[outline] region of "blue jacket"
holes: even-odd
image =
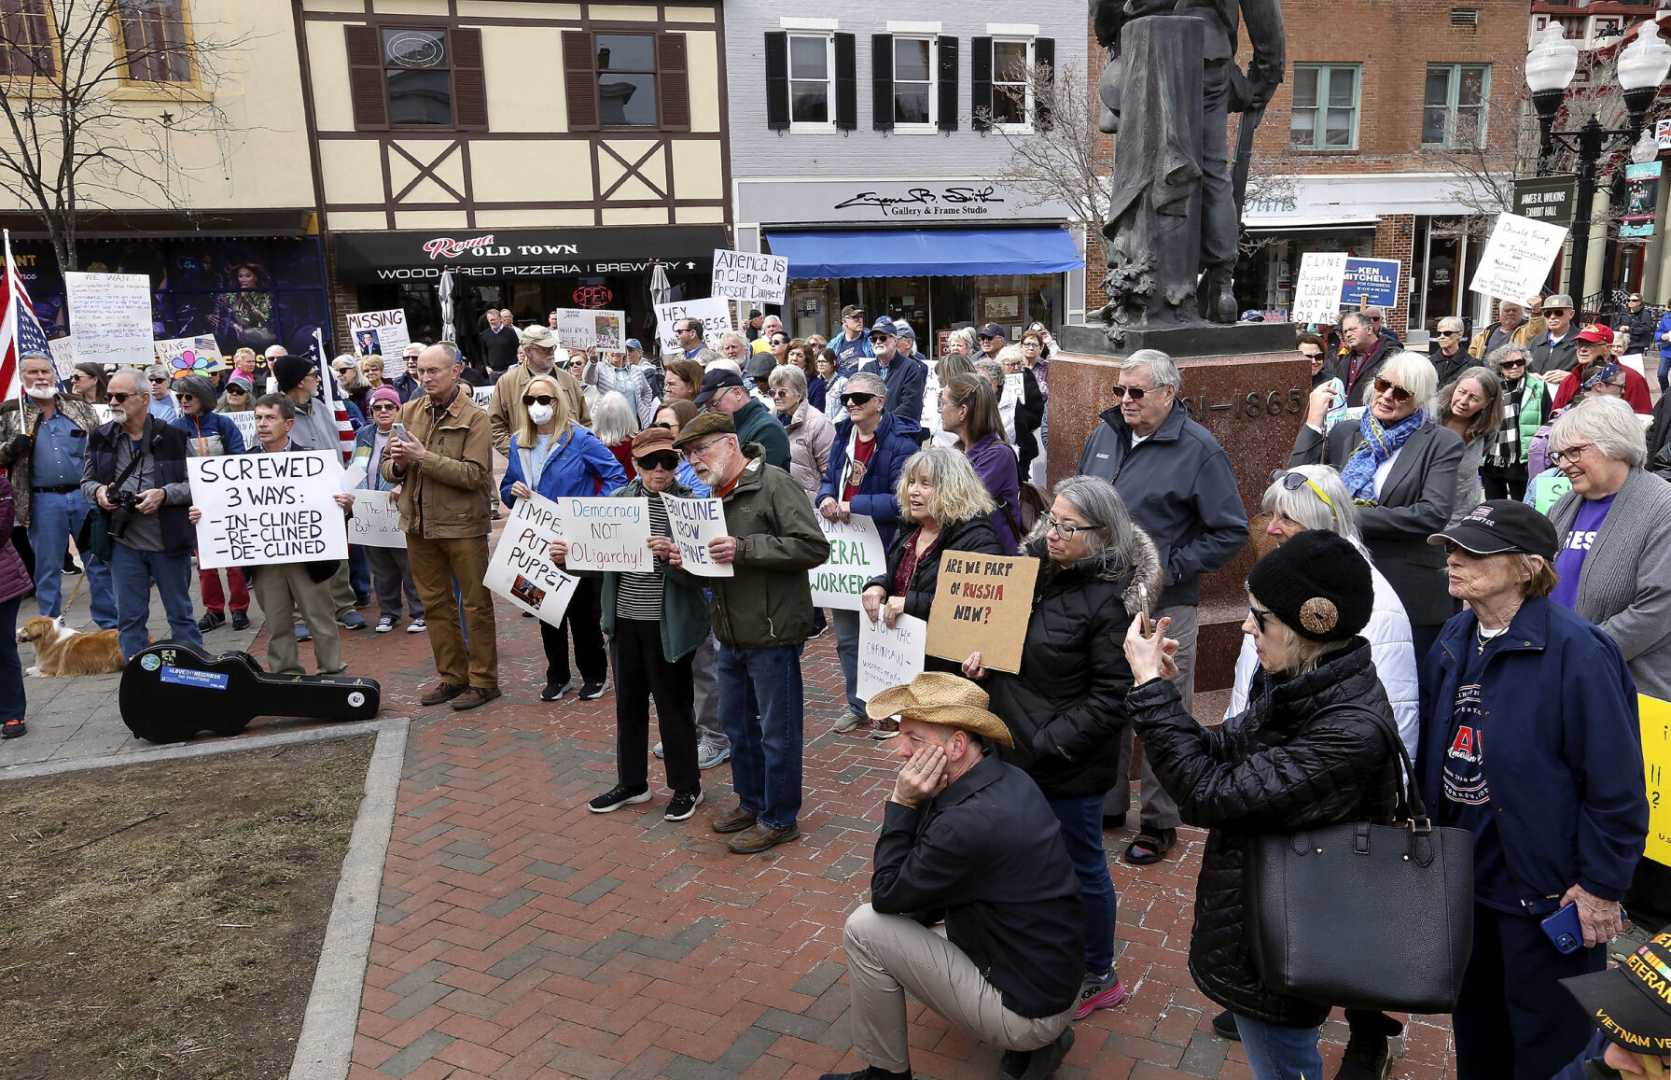
[[[511,486],[519,480],[544,497],[555,500],[565,497],[587,497],[608,496],[627,483],[624,469],[611,451],[588,429],[571,424],[567,431],[558,434],[559,443],[547,459],[536,483],[524,476],[523,455],[515,435],[511,439],[508,468],[500,487],[501,500],[508,509],[516,504]]]
[[[1561,895],[1575,883],[1604,900],[1622,899],[1644,848],[1648,818],[1635,686],[1618,649],[1607,635],[1575,613],[1544,598],[1530,598],[1523,604],[1485,668],[1481,701],[1489,716],[1484,768],[1506,859],[1516,879],[1531,891],[1519,901],[1527,915],[1540,917],[1556,910]],[[1429,814],[1437,815],[1443,800],[1442,771],[1453,728],[1452,715],[1463,651],[1472,647],[1478,619],[1466,609],[1449,620],[1421,666],[1421,715],[1424,719],[1416,771]]]
[[[1660,317],[1655,332],[1655,341],[1659,348],[1659,352],[1662,358],[1671,358],[1671,343],[1664,340],[1664,335],[1671,332],[1671,309]]]
[[[215,436],[220,436],[225,454],[239,454],[245,452],[245,445],[240,431],[235,422],[220,412],[211,412],[199,417],[192,417],[181,414],[170,425],[185,433],[188,439]]]
[[[895,493],[900,473],[905,463],[918,449],[914,437],[917,427],[890,413],[885,412],[875,433],[876,447],[865,475],[851,503],[851,513],[873,517],[885,549],[892,541],[900,511]],[[826,498],[842,499],[842,480],[847,464],[847,446],[852,427],[851,419],[843,419],[837,424],[824,480],[814,501],[815,508]]]
[[[884,373],[878,361],[872,359],[859,362],[857,370],[867,370],[882,375],[887,391],[886,408],[887,413],[901,415],[917,426],[923,411],[923,401],[928,370],[924,362],[913,357],[896,354]]]
[[[857,371],[863,360],[874,356],[874,350],[869,341],[868,329],[856,342],[846,341],[844,328],[838,326],[832,338],[828,341],[827,346],[836,352],[838,359],[838,373],[844,376],[850,375]]]

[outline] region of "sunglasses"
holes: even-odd
[[[1411,392],[1403,387],[1397,386],[1386,379],[1376,378],[1374,382],[1374,391],[1377,396],[1391,391],[1395,401],[1402,402],[1409,401],[1412,396]]]
[[[229,394],[243,395],[248,391],[240,384],[230,384],[225,390]]]
[[[854,407],[866,405],[877,396],[869,393],[857,393],[845,394],[841,395],[841,402],[844,407]]]
[[[639,471],[646,471],[661,470],[672,471],[676,469],[678,462],[678,455],[671,451],[658,452],[642,458],[635,458],[635,462]]]
[[[769,344],[773,346],[784,345],[788,343],[788,339],[781,337],[775,337],[769,340]]]
[[[526,406],[530,406],[537,404],[549,406],[553,404],[555,399],[553,395],[525,395],[522,399],[522,403]]]
[[[872,344],[879,344],[884,343],[890,339],[887,335],[876,334],[878,335],[872,335],[869,339]]]
[[[383,403],[374,404],[371,408],[373,412],[395,412],[399,410],[399,406],[385,402]]]
[[[1113,395],[1118,399],[1128,398],[1133,401],[1142,401],[1148,390],[1142,387],[1130,387],[1117,385],[1112,388]]]
[[[1307,352],[1301,349],[1300,355],[1309,360],[1317,360],[1323,358],[1323,352]]]
[[[782,387],[770,389],[770,395],[774,398],[781,398],[790,396],[791,392],[788,388]]]
[[[179,400],[182,402],[191,402],[196,400],[194,395],[185,393],[177,395]]]
[[[1267,624],[1266,620],[1275,614],[1267,609],[1263,609],[1250,605],[1249,611],[1253,618],[1260,633],[1266,632],[1267,628]]]
[[[989,341],[995,339],[995,335],[977,334],[977,340],[982,341]]]
[[[1319,499],[1332,509],[1334,504],[1330,498],[1314,480],[1298,471],[1276,470],[1271,475],[1271,482],[1275,483],[1280,482],[1285,491],[1296,492],[1303,487],[1310,487]]]
[[[167,382],[166,378],[158,377],[150,377],[149,382],[153,384],[160,384]]]
[[[1501,363],[1501,367],[1506,370],[1513,368],[1517,369],[1525,367],[1527,362],[1524,358],[1519,359],[1506,359]]]
[[[1437,332],[1437,336],[1446,337],[1456,337],[1461,335],[1461,331],[1454,331],[1456,330],[1448,331],[1441,330]]]
[[[138,395],[122,392],[112,392],[107,395],[109,400],[112,404],[120,405],[129,399]]]

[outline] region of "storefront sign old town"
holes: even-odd
[[[952,216],[977,216],[991,213],[990,204],[1002,204],[1006,199],[996,194],[995,185],[981,187],[963,186],[945,186],[938,189],[927,187],[912,187],[896,195],[886,195],[874,190],[860,191],[832,206],[832,211],[857,207],[875,207],[883,217]]]

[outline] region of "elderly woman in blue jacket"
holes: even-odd
[[[542,375],[533,377],[521,391],[526,420],[510,439],[508,468],[500,486],[500,497],[507,509],[536,493],[548,499],[607,496],[628,482],[619,460],[593,433],[572,421],[567,399],[553,377]],[[557,701],[571,688],[567,641],[573,632],[576,662],[581,674],[580,700],[600,699],[608,683],[608,662],[601,631],[601,579],[595,574],[582,574],[561,625],[539,624],[547,663],[546,685],[540,696],[542,701]]]
[[[1502,1077],[1541,1080],[1564,1068],[1591,1038],[1588,1017],[1573,1006],[1558,980],[1604,970],[1607,944],[1622,928],[1622,899],[1644,848],[1648,817],[1634,683],[1617,646],[1603,631],[1548,597],[1555,586],[1556,530],[1544,516],[1519,501],[1495,500],[1480,504],[1453,526],[1429,539],[1445,548],[1449,590],[1466,608],[1448,621],[1423,664],[1420,682],[1424,731],[1416,768],[1423,795],[1439,823],[1474,833],[1475,897],[1473,948],[1453,1015],[1459,1080]],[[1574,907],[1583,942],[1563,954],[1539,924],[1570,905]]]

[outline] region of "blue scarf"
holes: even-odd
[[[1359,423],[1362,440],[1341,472],[1342,482],[1354,499],[1373,503],[1376,498],[1375,477],[1377,469],[1394,455],[1428,420],[1424,410],[1420,410],[1388,427],[1375,418],[1371,409],[1365,409]]]

